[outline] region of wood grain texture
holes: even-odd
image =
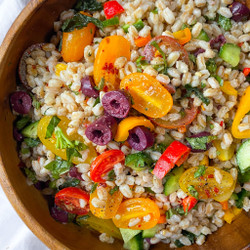
[[[12,137],[12,125],[14,118],[10,111],[8,99],[9,94],[15,90],[16,82],[18,82],[17,73],[17,67],[19,59],[22,53],[26,48],[34,43],[47,41],[51,34],[54,20],[58,19],[60,13],[73,5],[75,1],[69,0],[32,0],[19,16],[8,33],[0,49],[0,128],[0,182],[8,198],[19,215],[31,230],[51,249],[91,249],[95,250],[118,249],[122,249],[122,242],[117,242],[113,245],[104,244],[99,241],[95,234],[84,228],[81,229],[74,225],[63,225],[55,221],[50,217],[46,201],[39,191],[32,187],[27,186],[25,178],[18,167],[19,161],[17,155],[15,142]],[[250,219],[244,212],[232,225],[226,225],[211,236],[209,236],[207,241],[204,245],[187,247],[182,249],[219,250],[239,250],[249,244],[250,240]],[[153,249],[168,249],[168,246],[163,244],[153,247]]]

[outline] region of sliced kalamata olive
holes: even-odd
[[[230,9],[232,14],[232,19],[237,22],[244,21],[248,20],[250,13],[250,12],[249,8],[245,5],[239,2],[235,2],[231,5]]]
[[[141,151],[147,148],[152,146],[154,142],[154,136],[150,131],[148,128],[142,126],[138,126],[129,131],[129,136],[127,141],[132,148],[136,150]]]
[[[69,171],[69,175],[74,178],[76,178],[82,181],[83,180],[81,176],[81,173],[79,173],[77,168],[74,166],[72,167],[71,167]]]
[[[52,208],[51,206],[50,213],[52,217],[53,218],[57,221],[61,222],[62,223],[67,223],[68,221],[68,212],[65,211],[61,209],[56,206],[53,206]]]
[[[219,36],[215,38],[210,40],[210,45],[212,49],[215,49],[220,50],[220,47],[224,44],[226,43],[226,37],[225,39],[224,35],[220,34],[222,35],[219,35]]]
[[[92,76],[85,76],[85,77],[81,79],[81,89],[83,94],[89,97],[97,98],[99,95],[99,91],[93,87],[95,86],[94,81]]]
[[[47,186],[46,182],[40,181],[39,181],[35,183],[34,186],[36,189],[41,190],[42,190],[47,187]]]
[[[91,141],[96,144],[101,146],[106,145],[114,138],[117,128],[117,122],[115,118],[111,116],[105,115],[101,117],[88,126],[85,132],[86,137]]]
[[[32,45],[25,50],[20,60],[19,64],[18,73],[19,71],[19,76],[20,80],[25,87],[30,90],[31,90],[31,88],[28,84],[26,77],[27,71],[26,59],[29,57],[30,57],[31,52],[38,48],[39,49],[40,49],[47,43],[37,43]]]
[[[23,136],[18,130],[15,126],[13,129],[13,136],[15,140],[19,142],[23,141]]]
[[[211,142],[206,144],[206,148],[205,150],[199,149],[192,149],[192,148],[190,144],[188,142],[187,145],[190,149],[191,147],[191,151],[194,153],[204,152],[208,150],[212,147],[212,143]],[[193,138],[202,137],[210,136],[212,135],[208,132],[205,131],[201,132],[200,133],[189,136],[189,138]]]
[[[28,114],[31,108],[32,104],[32,100],[31,98],[26,92],[22,91],[16,91],[18,92],[14,92],[10,97],[10,102],[12,109],[16,112],[20,114]]]
[[[205,50],[201,48],[197,49],[194,53],[195,58],[196,57],[200,54],[205,52]]]
[[[102,99],[102,104],[103,106],[105,111],[110,115],[117,118],[124,118],[127,116],[130,109],[130,104],[129,100],[125,94],[123,92],[119,91],[110,91],[105,94]]]

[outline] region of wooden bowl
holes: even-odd
[[[95,234],[84,228],[80,228],[75,225],[64,225],[56,222],[49,214],[47,202],[38,190],[26,184],[26,179],[21,172],[18,166],[19,161],[16,149],[16,144],[12,136],[12,125],[14,118],[10,110],[8,98],[10,93],[14,91],[18,80],[17,73],[17,67],[19,59],[22,53],[26,48],[34,43],[47,41],[52,33],[53,21],[57,20],[61,11],[71,8],[76,1],[70,0],[32,0],[22,12],[10,29],[0,49],[0,129],[0,182],[9,200],[21,218],[32,231],[38,237],[51,249],[85,249],[90,248],[95,250],[116,249],[122,249],[122,243],[117,241],[112,245],[105,244],[100,242]],[[187,247],[184,249],[214,249],[233,250],[241,249],[249,244],[250,240],[250,218],[243,212],[240,217],[230,225],[225,225],[210,237],[203,246],[197,246]],[[161,244],[153,249],[167,249],[168,245]]]

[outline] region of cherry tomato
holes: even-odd
[[[144,73],[133,73],[123,78],[120,84],[120,89],[123,89],[128,92],[132,96],[134,103],[132,107],[138,111],[150,117],[155,118],[159,118],[165,116],[169,112],[172,107],[173,103],[173,99],[171,95],[156,79],[149,75]]]
[[[104,187],[100,185],[99,184],[95,191],[91,194],[90,195],[90,209],[93,214],[94,215],[99,218],[105,219],[109,219],[114,217],[122,201],[123,197],[122,193],[118,190],[111,193],[112,192],[112,188],[107,186],[108,187]],[[93,202],[92,204],[92,200],[96,198],[99,199],[98,196],[98,192],[104,193],[105,197],[106,196],[104,200],[101,200],[103,204],[103,206],[99,207],[95,207]]]
[[[105,152],[100,155],[92,162],[90,172],[90,178],[95,182],[106,182],[106,180],[102,178],[107,174],[107,173],[113,169],[114,165],[125,160],[125,156],[123,152],[120,150],[110,150]]]
[[[235,186],[235,182],[231,174],[218,168],[214,167],[206,167],[204,175],[196,178],[193,176],[198,169],[198,167],[192,167],[184,172],[180,178],[179,183],[182,190],[188,194],[192,195],[188,190],[189,186],[192,186],[197,190],[199,199],[205,199],[212,198],[215,200],[220,202],[228,200],[233,192]],[[214,176],[215,176],[215,170],[218,170],[222,177],[220,185],[216,180]]]
[[[198,200],[195,198],[191,196],[187,196],[187,197],[183,199],[182,203],[184,212],[188,212],[189,211],[197,204]]]
[[[39,121],[38,128],[38,136],[41,141],[46,148],[56,155],[60,157],[65,160],[67,160],[66,151],[65,149],[60,149],[56,148],[56,139],[52,134],[52,138],[45,139],[47,128],[49,123],[52,118],[52,116],[45,116]],[[68,136],[66,132],[68,125],[70,121],[68,118],[62,116],[58,117],[62,120],[60,122],[58,125],[62,130],[65,135],[72,141],[72,140],[76,140],[84,143],[84,141],[82,137],[77,133],[71,134],[73,135]],[[87,150],[89,151],[87,159],[83,162],[85,162],[90,164],[96,156],[96,152],[93,146],[89,145]],[[72,161],[74,164],[78,164],[84,161],[80,159],[82,158],[76,158],[74,157]]]
[[[83,215],[88,213],[89,211],[89,194],[82,190],[82,189],[74,187],[69,187],[61,190],[55,195],[55,204],[59,207],[66,211],[74,214]]]
[[[153,227],[158,223],[160,216],[160,212],[158,207],[155,202],[148,198],[132,198],[122,202],[117,212],[117,213],[113,219],[114,224],[119,228],[124,228],[136,230],[144,230],[149,229]]]

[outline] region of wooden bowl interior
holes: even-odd
[[[9,32],[0,50],[0,82],[1,86],[0,91],[0,155],[2,159],[2,163],[0,167],[0,180],[4,190],[13,206],[19,215],[29,227],[46,245],[52,249],[87,249],[88,247],[92,249],[122,249],[122,243],[117,241],[114,245],[110,245],[101,243],[95,234],[84,228],[80,228],[74,225],[65,225],[58,223],[52,219],[49,213],[47,202],[38,190],[26,184],[26,179],[19,169],[18,165],[19,161],[16,149],[16,144],[12,136],[12,125],[14,118],[10,110],[8,98],[11,92],[15,90],[18,81],[17,72],[17,67],[19,59],[23,51],[29,46],[38,42],[49,41],[49,38],[52,33],[53,21],[57,20],[61,12],[72,7],[75,1],[69,0],[32,0],[19,17]],[[246,214],[242,214],[232,225],[227,225],[211,236],[205,244],[200,249],[241,249],[249,243],[250,235],[250,222],[249,218]],[[168,246],[159,245],[154,249],[167,249]],[[192,247],[192,249],[198,249],[197,245]]]

